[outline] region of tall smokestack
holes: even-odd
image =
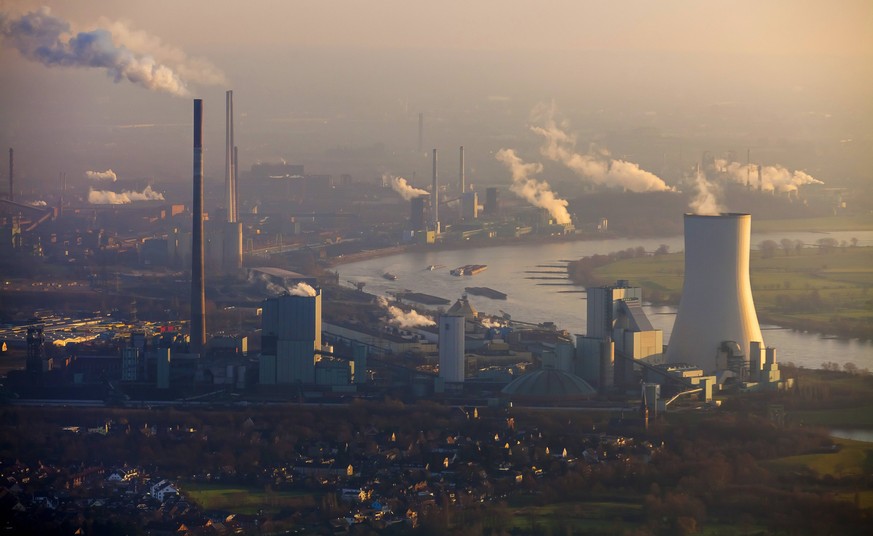
[[[423,113],[418,113],[418,154],[421,155],[423,151],[423,135],[424,121],[424,117]]]
[[[238,156],[238,146],[233,146],[233,166],[234,188],[234,197],[235,217],[235,221],[239,221],[238,204],[239,200],[238,191],[239,165]]]
[[[226,93],[226,138],[225,175],[227,218],[228,223],[232,223],[237,221],[236,205],[236,192],[234,168],[234,134],[233,111],[233,91],[229,89]]]
[[[432,176],[432,211],[434,228],[438,233],[439,219],[439,205],[438,182],[437,163],[438,153],[437,149],[433,149]]]
[[[464,151],[464,147],[460,145],[460,162],[459,179],[459,183],[460,193],[462,194],[466,191],[465,186],[465,174]]]
[[[202,353],[206,341],[205,307],[203,219],[203,165],[202,142],[202,118],[203,108],[201,99],[194,99],[193,164],[192,238],[192,253],[190,345],[192,353]]]
[[[13,148],[9,148],[9,200],[14,201],[14,176],[13,153]]]
[[[763,342],[753,300],[749,272],[751,215],[731,213],[716,215],[686,214],[684,218],[685,244],[685,272],[681,301],[667,350],[667,363],[688,363],[703,369],[706,374],[724,368],[717,363],[717,356],[723,343],[736,343],[727,345],[745,358],[747,365],[751,353],[750,346],[753,341]]]

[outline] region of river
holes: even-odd
[[[651,252],[664,243],[674,252],[684,250],[683,236],[662,238],[627,238],[550,243],[522,243],[515,245],[444,251],[421,251],[404,253],[336,266],[342,282],[353,281],[366,283],[366,291],[374,294],[387,295],[396,291],[408,290],[439,296],[453,301],[462,295],[466,286],[490,287],[508,294],[507,300],[495,300],[470,294],[469,301],[478,311],[497,315],[502,311],[511,315],[514,320],[536,323],[550,321],[573,334],[585,334],[586,312],[585,294],[577,292],[582,288],[568,285],[569,281],[526,279],[530,277],[560,277],[560,274],[529,274],[525,271],[561,271],[567,261],[595,254],[603,254],[640,246]],[[850,363],[873,371],[873,341],[825,337],[821,335],[762,325],[765,345],[776,347],[778,362],[789,362],[808,368],[819,368],[823,362]],[[779,241],[784,238],[814,244],[818,239],[827,237],[849,242],[856,237],[859,246],[873,246],[873,230],[824,233],[798,232],[752,233],[751,243],[755,246],[765,240]],[[676,312],[672,306],[644,307],[654,326],[664,331],[664,340],[668,343]],[[473,277],[457,277],[449,274],[449,269],[466,264],[486,264],[488,269]],[[398,280],[390,281],[381,276],[387,272],[396,275]],[[431,265],[442,266],[432,272],[425,268]]]

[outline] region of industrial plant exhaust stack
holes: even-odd
[[[204,350],[206,339],[205,310],[205,303],[203,221],[203,164],[202,141],[202,99],[194,99],[193,161],[193,189],[192,212],[192,252],[190,346],[192,353],[200,353]]]
[[[685,275],[679,311],[672,332],[667,352],[667,361],[671,363],[687,363],[701,368],[707,373],[716,372],[719,350],[724,342],[736,342],[748,367],[751,341],[759,341],[763,347],[763,340],[754,305],[750,283],[749,269],[751,218],[749,214],[726,213],[718,215],[686,214],[684,218],[685,238]]]

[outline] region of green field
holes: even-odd
[[[817,248],[806,248],[800,251],[778,249],[767,259],[758,251],[751,252],[751,283],[757,312],[762,321],[779,325],[852,336],[869,337],[873,332],[873,247],[837,247],[826,253]],[[596,268],[594,274],[602,284],[624,278],[644,288],[647,299],[663,303],[678,303],[683,281],[684,253],[642,257],[619,261]]]
[[[873,230],[873,215],[862,215],[860,216],[837,216],[814,218],[792,219],[764,220],[755,217],[752,224],[753,231],[757,233],[762,232],[799,231],[820,232],[850,231]]]
[[[613,534],[618,529],[625,529],[637,524],[643,514],[641,504],[618,502],[604,502],[582,502],[549,504],[545,506],[527,506],[510,509],[510,517],[509,526],[513,529],[538,533],[543,532],[560,533]]]
[[[254,515],[261,509],[266,513],[275,513],[284,508],[295,508],[310,507],[316,504],[317,495],[311,493],[297,492],[269,492],[262,488],[250,488],[238,486],[209,483],[187,482],[182,485],[182,494],[205,510],[227,510],[236,513]]]
[[[840,447],[836,452],[809,454],[788,457],[765,462],[771,469],[778,472],[793,472],[804,469],[812,471],[821,476],[829,475],[834,477],[859,476],[870,473],[873,469],[873,444],[862,442],[836,438],[833,442]]]

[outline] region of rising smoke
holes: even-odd
[[[107,169],[106,171],[85,171],[85,175],[87,179],[98,181],[106,181],[117,182],[117,176],[115,172],[111,169]]]
[[[8,13],[0,13],[0,35],[4,43],[18,50],[23,57],[50,67],[55,66],[103,69],[116,83],[124,79],[148,89],[183,96],[190,95],[185,80],[203,83],[221,83],[225,78],[215,67],[203,60],[190,59],[181,51],[163,44],[159,39],[143,32],[130,30],[121,23],[110,23],[103,21],[103,27],[88,31],[74,32],[69,22],[52,15],[48,7],[16,17]]]
[[[316,290],[311,286],[303,282],[301,282],[288,289],[288,293],[292,296],[315,297],[317,294]]]
[[[662,179],[651,173],[640,168],[638,164],[611,158],[609,152],[603,149],[582,154],[576,152],[576,137],[560,127],[554,119],[555,109],[554,104],[550,105],[541,104],[534,108],[531,115],[533,121],[540,124],[531,126],[531,130],[545,139],[540,151],[543,156],[564,165],[585,180],[598,185],[618,186],[634,192],[666,191],[671,189]]]
[[[825,184],[802,171],[791,171],[779,165],[761,166],[760,183],[761,189],[765,191],[786,192],[795,192],[800,186],[812,184]],[[737,162],[729,162],[723,159],[716,159],[714,163],[715,168],[732,180],[744,184],[748,181],[753,185],[758,185],[758,164],[741,164]]]
[[[541,181],[530,176],[542,171],[543,167],[538,163],[526,163],[520,159],[512,149],[502,149],[496,153],[496,159],[504,164],[511,172],[513,180],[510,190],[533,205],[548,210],[554,220],[560,224],[568,224],[571,220],[567,208],[568,202],[556,196],[546,181]]]
[[[387,323],[406,329],[422,326],[432,326],[437,324],[431,317],[423,315],[411,308],[408,313],[395,306],[390,305],[385,297],[379,296],[376,300],[381,307],[385,308],[390,316]]]
[[[712,182],[708,181],[703,172],[698,170],[693,186],[695,191],[695,196],[689,203],[689,207],[692,213],[702,215],[717,215],[726,211],[719,201],[721,194],[721,190],[718,185]]]
[[[385,174],[383,177],[383,183],[385,182],[389,183],[392,189],[403,197],[404,200],[408,201],[415,197],[430,195],[429,192],[409,185],[406,179],[402,177]]]
[[[154,191],[151,186],[147,186],[142,192],[126,191],[119,193],[107,190],[99,190],[89,189],[88,202],[91,204],[127,204],[138,201],[165,200],[162,193]]]

